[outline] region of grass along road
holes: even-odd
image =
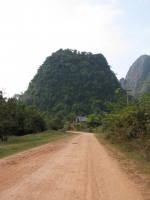
[[[57,131],[50,130],[40,133],[34,134],[30,134],[22,136],[10,136],[8,139],[8,141],[0,141],[0,158],[6,157],[6,156],[10,155],[26,150],[42,145],[59,139],[73,135],[70,133],[61,132]]]

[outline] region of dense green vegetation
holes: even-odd
[[[31,81],[26,92],[19,97],[19,102],[24,103],[28,106],[31,105],[35,105],[41,112],[46,111],[50,112],[52,115],[61,114],[65,116],[71,113],[81,116],[82,115],[86,115],[94,113],[98,113],[102,110],[104,110],[104,102],[107,101],[115,102],[118,98],[118,95],[115,95],[114,92],[117,88],[120,88],[120,85],[115,75],[111,70],[105,58],[102,54],[95,54],[83,52],[79,52],[76,50],[72,50],[68,49],[64,50],[60,49],[60,50],[54,53],[49,57],[45,61],[42,66],[40,66],[37,73]]]
[[[3,97],[3,95],[1,91],[0,94],[0,139],[3,140],[7,140],[6,134],[7,135],[22,135],[30,133],[36,133],[45,130],[45,124],[44,119],[41,115],[40,113],[35,106],[26,106],[22,104],[17,104],[16,99],[14,98],[10,98],[8,99]]]
[[[111,140],[113,143],[117,143],[123,146],[128,150],[133,150],[138,152],[142,155],[147,159],[149,160],[150,158],[150,93],[148,93],[144,95],[139,99],[134,101],[127,106],[126,103],[126,99],[124,98],[120,99],[117,104],[113,104],[109,102],[106,102],[105,106],[106,105],[108,109],[108,111],[103,119],[103,129],[107,132],[106,137],[106,138]]]
[[[0,140],[4,141],[8,141],[8,136],[13,135],[20,136],[28,134],[36,133],[41,132],[48,129],[52,129],[57,130],[63,128],[64,124],[64,119],[62,115],[56,115],[55,117],[51,118],[50,113],[47,111],[40,113],[36,107],[32,105],[30,106],[26,106],[23,104],[18,104],[17,100],[14,98],[8,98],[8,99],[4,97],[2,92],[0,92]]]

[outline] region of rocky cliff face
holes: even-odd
[[[142,55],[136,60],[130,68],[124,80],[123,77],[120,81],[122,88],[127,89],[132,89],[131,95],[135,96],[139,96],[144,93],[148,91],[150,91],[150,86],[149,88],[150,80],[150,56],[146,55]]]

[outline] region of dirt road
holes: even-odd
[[[136,187],[136,186],[120,168],[118,162],[108,155],[107,151],[104,148],[91,133],[82,133],[75,136],[55,142],[30,150],[0,160],[0,200],[77,200],[142,200],[144,199]]]

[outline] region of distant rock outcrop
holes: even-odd
[[[120,83],[123,89],[125,89],[125,88],[127,81],[123,78],[121,78],[120,81]]]
[[[120,79],[120,83],[123,89],[131,89],[133,90],[129,93],[134,96],[139,96],[149,91],[150,91],[150,56],[146,55],[142,55],[136,60],[130,68],[126,76],[124,80],[124,78]]]

